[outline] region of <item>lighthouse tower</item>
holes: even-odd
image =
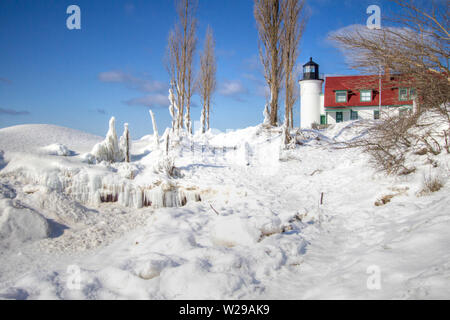
[[[299,81],[300,85],[300,102],[301,106],[300,115],[300,128],[310,128],[315,123],[320,124],[320,117],[323,109],[322,94],[322,85],[324,80],[319,78],[319,65],[310,58],[310,61],[303,66],[303,73],[302,80]]]

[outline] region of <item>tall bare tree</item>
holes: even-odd
[[[167,55],[168,71],[171,78],[171,84],[172,88],[176,94],[177,105],[178,109],[176,125],[178,129],[182,128],[184,124],[189,132],[191,132],[191,125],[190,114],[191,98],[193,94],[194,85],[193,76],[194,78],[193,63],[197,40],[196,36],[197,24],[197,20],[195,16],[197,7],[197,0],[175,0],[176,11],[178,16],[178,21],[169,35]]]
[[[295,77],[295,69],[296,63],[299,53],[299,44],[306,22],[306,16],[304,12],[305,0],[284,0],[282,3],[282,11],[284,23],[281,40],[282,62],[284,71],[285,91],[285,123],[288,128],[293,128],[293,107],[298,97],[294,91],[297,85]]]
[[[259,42],[258,42],[260,58],[264,68],[265,78],[270,90],[271,95],[270,102],[270,125],[276,126],[278,122],[278,102],[283,74],[283,69],[281,49],[281,42],[283,19],[281,0],[254,0],[254,14],[257,26],[259,37]]]
[[[215,45],[212,28],[208,26],[205,40],[204,49],[201,55],[200,60],[201,67],[199,80],[198,85],[203,107],[202,112],[202,119],[201,123],[202,127],[202,131],[204,134],[206,127],[209,131],[210,127],[210,118],[211,98],[216,88],[216,60],[214,51]]]

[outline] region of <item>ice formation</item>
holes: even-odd
[[[269,105],[270,104],[266,103],[263,113],[264,119],[263,123],[266,125],[270,124],[270,120]]]
[[[120,138],[119,143],[119,149],[121,154],[121,158],[129,163],[130,159],[131,141],[130,133],[129,132],[128,123],[124,123],[124,130],[123,134]]]
[[[42,215],[35,211],[22,205],[19,201],[8,199],[2,199],[0,194],[0,249],[8,249],[16,247],[24,243],[41,239],[46,238],[50,235],[50,227],[46,219]]]
[[[156,122],[153,111],[150,108],[149,112],[152,120],[153,129],[154,143],[156,148],[160,147],[159,146],[159,137],[158,130]]]
[[[118,139],[115,128],[115,118],[111,117],[109,124],[109,129],[106,136],[105,140],[95,145],[91,152],[95,157],[98,162],[105,161],[110,162],[123,161],[122,155],[119,149]]]
[[[49,155],[64,156],[70,156],[74,154],[74,152],[64,145],[59,143],[56,143],[49,145],[42,148],[42,152],[43,151]]]

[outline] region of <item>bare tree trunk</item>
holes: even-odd
[[[185,112],[186,107],[186,119],[188,123],[186,128],[190,130],[190,103],[193,92],[194,81],[193,80],[193,61],[196,45],[196,37],[197,21],[195,16],[197,5],[197,0],[175,0],[176,9],[179,21],[169,35],[169,41],[167,53],[168,59],[168,69],[176,94],[177,104],[178,110],[176,124],[178,130],[184,126]]]
[[[299,52],[298,46],[303,33],[304,27],[306,23],[306,18],[304,12],[305,0],[284,0],[282,4],[282,11],[284,19],[284,24],[281,43],[283,68],[285,73],[285,121],[287,124],[288,128],[293,128],[293,107],[298,97],[294,93],[296,84],[294,71]]]
[[[210,130],[210,98],[208,98],[207,107],[207,118],[206,122],[207,126],[207,130]]]
[[[126,157],[125,161],[128,163],[130,162],[130,135],[129,130],[127,130],[126,135]]]
[[[208,131],[210,128],[210,117],[211,99],[212,95],[216,88],[216,60],[214,50],[215,45],[214,40],[212,29],[208,26],[207,30],[205,43],[203,51],[200,58],[201,66],[200,78],[198,84],[200,95],[201,96],[206,118],[206,124]]]
[[[257,26],[259,37],[259,48],[260,58],[264,68],[266,81],[271,91],[270,110],[270,125],[275,126],[278,124],[278,99],[283,73],[283,68],[280,45],[283,20],[283,16],[280,3],[280,0],[254,0],[254,14]]]

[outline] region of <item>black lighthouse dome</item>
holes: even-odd
[[[303,66],[303,76],[302,80],[320,80],[319,77],[319,65],[312,60],[312,57],[311,57],[309,62],[308,62],[304,65]]]

